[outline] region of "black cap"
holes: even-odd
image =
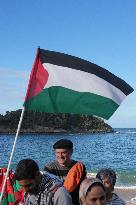
[[[62,139],[58,141],[53,145],[54,150],[55,149],[73,149],[73,144],[70,140],[64,139]]]

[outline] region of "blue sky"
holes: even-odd
[[[86,59],[107,69],[130,84],[136,90],[136,11],[135,13],[136,4],[136,0],[85,0],[70,0],[66,1],[62,0],[42,0],[38,1],[34,0],[25,0],[21,1],[17,0],[9,1],[6,0],[1,2],[0,11],[0,87],[0,113],[4,115],[6,111],[16,110],[22,108],[27,87],[30,72],[35,58],[36,50],[38,46],[45,49],[58,51],[74,55]],[[136,127],[136,94],[135,91],[128,96],[110,119],[106,122],[113,127]]]

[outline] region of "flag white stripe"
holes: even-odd
[[[54,86],[61,86],[75,91],[82,92],[88,92],[96,94],[101,96],[106,97],[111,99],[119,105],[120,105],[126,96],[123,92],[108,82],[101,78],[93,74],[92,74],[78,70],[77,70],[70,68],[60,66],[51,64],[49,63],[43,63],[44,68],[46,69],[49,75],[49,77],[44,89],[47,88]]]

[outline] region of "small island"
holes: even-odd
[[[63,133],[102,133],[113,132],[113,131],[112,127],[105,123],[103,119],[97,117],[85,115],[67,114],[59,114],[45,113],[30,111],[25,111],[22,124],[21,127],[20,134],[42,134]],[[21,109],[18,110],[9,112],[8,110],[5,115],[0,115],[0,134],[15,134],[16,132],[20,117],[21,113]]]

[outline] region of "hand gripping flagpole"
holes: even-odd
[[[25,110],[25,107],[23,107],[20,118],[17,130],[13,145],[11,153],[10,158],[8,165],[7,170],[4,181],[2,188],[0,199],[0,203],[1,205],[3,195],[4,193],[5,188],[6,184],[6,182],[9,172],[10,167],[14,152],[17,140],[18,136],[20,131],[21,125],[23,118]]]

